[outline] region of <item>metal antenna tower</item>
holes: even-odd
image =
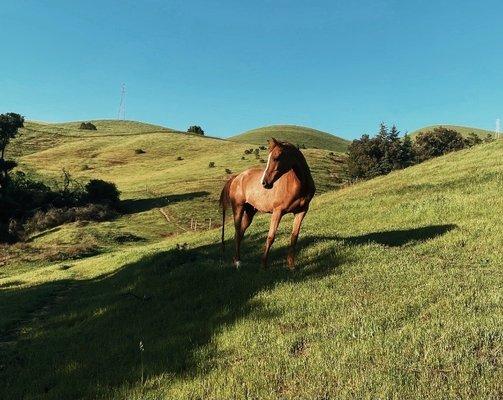
[[[121,96],[117,118],[119,120],[125,120],[126,118],[126,86],[124,82],[121,86]]]
[[[496,121],[495,138],[498,139],[500,138],[501,131],[500,124],[500,119],[498,118],[497,117]]]

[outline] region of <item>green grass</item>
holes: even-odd
[[[412,137],[416,136],[419,132],[430,131],[440,126],[457,131],[462,135],[466,137],[473,132],[481,138],[485,138],[487,135],[494,136],[495,132],[493,131],[478,128],[462,126],[454,125],[437,124],[439,125],[433,125],[424,127],[420,129],[414,131],[409,134]]]
[[[268,216],[259,217],[250,229],[244,244],[244,266],[239,272],[230,267],[230,252],[221,260],[218,230],[183,234],[152,243],[137,243],[81,260],[60,262],[18,271],[7,268],[0,277],[0,398],[51,399],[74,398],[126,399],[389,399],[432,399],[447,398],[500,399],[503,395],[503,275],[500,268],[503,264],[501,210],[503,206],[503,142],[499,141],[454,153],[380,178],[316,197],[306,218],[299,243],[298,270],[289,273],[283,266],[292,218],[284,218],[274,247],[271,270],[259,270],[259,257],[267,231]],[[103,145],[96,162],[106,164],[111,156]],[[159,185],[171,175],[151,177],[152,185]],[[189,248],[177,251],[176,244],[187,242]],[[232,229],[226,231],[230,242]]]
[[[260,145],[266,145],[269,138],[274,137],[279,140],[289,141],[294,144],[304,145],[308,148],[324,149],[339,152],[345,152],[349,143],[349,141],[325,132],[306,127],[291,125],[274,125],[265,127],[254,129],[229,138],[229,140]]]

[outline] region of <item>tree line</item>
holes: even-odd
[[[465,139],[458,131],[441,126],[428,131],[420,132],[413,140],[407,135],[400,137],[400,132],[394,125],[389,129],[385,124],[381,124],[378,133],[373,137],[362,135],[360,139],[355,140],[348,146],[347,173],[351,181],[365,180],[381,175],[385,175],[394,170],[400,169],[455,151],[493,140],[491,134],[482,139],[474,133],[470,133]]]

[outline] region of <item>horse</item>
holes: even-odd
[[[233,261],[235,267],[239,268],[241,264],[240,247],[245,231],[250,225],[257,211],[272,214],[270,225],[261,262],[262,268],[267,268],[269,251],[274,241],[277,229],[282,218],[285,214],[294,213],[294,219],[287,259],[287,264],[290,269],[294,269],[295,263],[295,248],[302,223],[316,190],[309,166],[302,152],[294,145],[271,138],[268,142],[269,150],[267,163],[265,169],[257,168],[250,168],[235,176],[230,177],[222,189],[220,199],[220,205],[222,209],[222,234],[221,238],[222,250],[225,250],[224,241],[226,210],[230,204],[233,212],[235,233],[234,237],[235,245],[235,255]]]

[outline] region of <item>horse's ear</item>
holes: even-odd
[[[272,136],[270,140],[268,140],[269,150],[270,148],[270,150],[275,147],[275,146],[280,145],[279,141],[278,141],[273,137]]]

